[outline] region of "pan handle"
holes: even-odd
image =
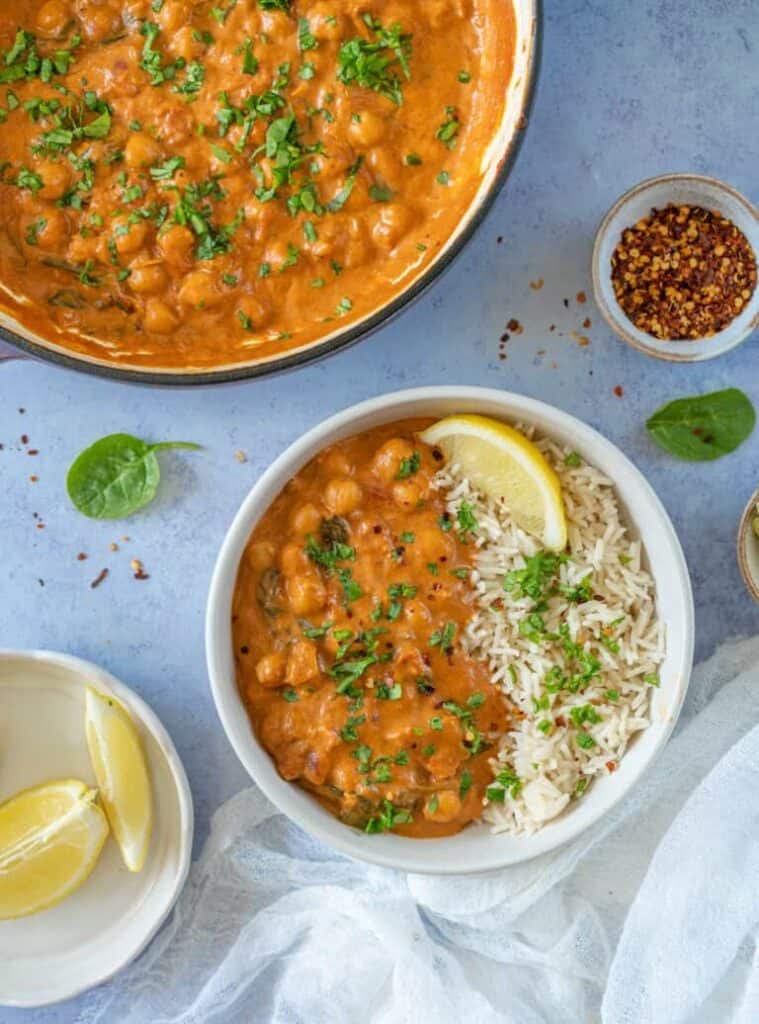
[[[6,344],[0,340],[0,363],[16,359],[29,359],[31,357],[16,348]]]

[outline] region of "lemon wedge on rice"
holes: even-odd
[[[152,828],[153,806],[150,778],[143,747],[136,727],[126,709],[112,697],[101,694],[90,687],[86,687],[85,728],[89,751],[106,814],[121,852],[124,863],[130,872],[139,872],[143,867],[147,856]]]
[[[0,920],[22,917],[51,907],[75,891],[87,879],[96,863],[109,831],[106,817],[96,802],[98,792],[77,779],[66,779],[47,783],[21,792],[0,805]]]
[[[439,421],[419,434],[422,441],[441,450],[449,462],[457,465],[473,486],[491,498],[504,504],[520,527],[540,540],[547,549],[561,551],[567,544],[566,520],[559,478],[539,449],[519,432],[507,424],[479,415],[455,415]]]

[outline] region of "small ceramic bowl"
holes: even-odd
[[[105,671],[82,659],[46,651],[0,650],[0,803],[21,790],[58,778],[78,778],[95,786],[84,730],[86,686],[116,698],[128,710],[140,734],[150,769],[154,803],[154,827],[147,861],[141,873],[127,872],[113,837],[109,837],[91,875],[81,887],[58,905],[27,917],[0,922],[0,1006],[37,1007],[72,997],[102,982],[132,961],[150,941],[170,912],[184,884],[190,864],[193,830],[193,807],[188,781],[172,740],[153,711],[138,695]]]
[[[499,869],[537,857],[573,839],[610,811],[638,782],[668,738],[677,719],[689,681],[693,650],[693,603],[687,567],[674,528],[649,483],[620,450],[587,425],[556,408],[513,393],[467,386],[417,388],[375,398],[330,417],[294,442],[264,473],[243,503],[226,535],[211,582],[206,619],[206,652],[212,692],[223,727],[242,764],[263,793],[295,823],[335,849],[359,859],[402,870],[433,874],[465,874]],[[474,825],[453,836],[424,841],[391,834],[369,835],[343,824],[300,787],[281,778],[270,756],[257,740],[237,688],[231,625],[232,602],[239,565],[252,530],[288,481],[318,452],[339,440],[383,424],[414,417],[442,417],[463,411],[531,425],[577,452],[613,480],[633,536],[642,539],[657,589],[657,609],[667,634],[667,653],[660,672],[661,685],[653,695],[650,728],[639,734],[614,773],[597,780],[581,803],[531,836],[494,835],[483,825]]]
[[[644,181],[623,195],[607,213],[597,232],[592,259],[592,277],[596,302],[608,324],[620,338],[633,347],[653,357],[674,362],[694,362],[715,358],[729,351],[747,339],[759,325],[759,286],[741,314],[725,328],[711,337],[678,341],[662,341],[638,329],[627,316],[616,299],[611,278],[611,258],[624,230],[649,215],[654,208],[687,204],[718,212],[731,220],[745,236],[759,258],[759,210],[745,197],[730,186],[716,179],[704,176],[682,173],[665,175]]]
[[[759,603],[759,539],[754,532],[752,526],[752,521],[759,513],[759,490],[758,488],[749,501],[742,516],[738,533],[738,561],[740,569],[747,587],[754,599]]]

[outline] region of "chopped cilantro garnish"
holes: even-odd
[[[338,56],[339,65],[337,77],[345,86],[357,86],[377,92],[397,105],[403,103],[402,84],[398,70],[406,80],[410,80],[409,58],[411,54],[411,37],[403,32],[398,23],[385,28],[370,13],[365,13],[362,19],[374,37],[374,41],[358,37],[342,43]]]
[[[421,466],[421,456],[418,451],[414,451],[410,457],[402,458],[400,462],[399,468],[395,475],[396,479],[405,479],[417,473]]]

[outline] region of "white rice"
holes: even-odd
[[[526,559],[540,550],[540,543],[515,525],[506,508],[477,493],[455,465],[445,467],[436,477],[437,486],[448,491],[448,511],[454,518],[464,500],[472,509],[479,525],[472,539],[478,548],[473,575],[477,607],[462,641],[471,653],[488,662],[494,679],[523,717],[501,739],[492,764],[495,777],[505,769],[519,780],[515,786],[506,785],[502,803],[488,800],[482,815],[496,833],[530,834],[566,809],[572,801],[581,798],[593,778],[615,770],[633,735],[649,726],[650,698],[664,652],[664,630],[656,615],[654,582],[642,563],[641,543],[628,537],[611,480],[584,462],[577,468],[564,464],[568,451],[552,441],[532,437],[560,477],[568,522],[569,560],[559,568],[560,582],[575,586],[591,573],[592,600],[574,604],[561,595],[551,596],[543,616],[548,633],[556,633],[561,622],[568,623],[570,638],[600,662],[600,670],[583,689],[546,692],[546,676],[555,665],[566,673],[562,640],[535,642],[520,633],[519,625],[534,608],[534,600],[503,591],[505,573],[523,568]],[[570,711],[590,704],[601,721],[573,724]],[[601,640],[602,632],[619,649],[612,652]]]

